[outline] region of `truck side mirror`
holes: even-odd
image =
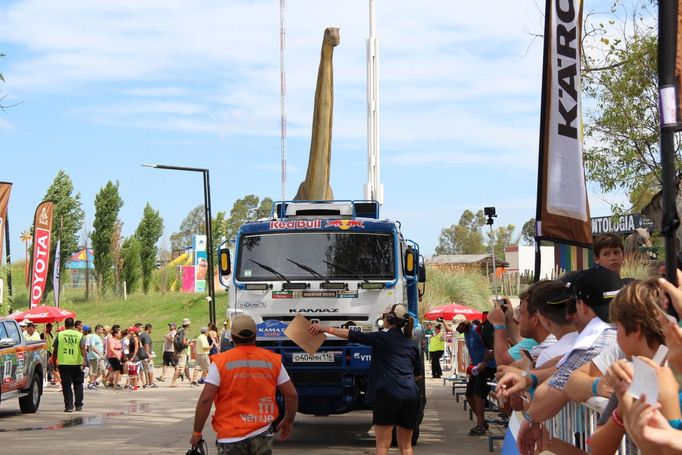
[[[221,248],[219,251],[219,264],[220,276],[225,277],[231,274],[231,256],[229,248]]]
[[[12,338],[1,338],[0,341],[0,348],[8,348],[12,347],[16,344],[14,339]]]
[[[426,270],[423,264],[420,264],[418,270],[418,282],[421,283],[425,283],[426,281]]]

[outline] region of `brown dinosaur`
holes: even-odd
[[[338,45],[340,41],[339,28],[330,27],[325,29],[323,40],[315,95],[310,152],[308,166],[305,180],[300,185],[294,200],[333,200],[333,194],[330,184],[330,171],[333,110],[333,69],[332,60],[334,47]]]

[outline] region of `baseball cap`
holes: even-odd
[[[461,314],[457,314],[452,318],[452,322],[456,324],[459,324],[466,321],[467,320],[465,316]]]
[[[88,331],[90,330],[90,326],[88,325],[84,325],[83,327],[83,331]]]
[[[182,323],[183,326],[186,326],[191,324],[191,322],[189,318],[183,318]]]
[[[405,318],[407,314],[407,310],[405,306],[401,304],[398,304],[394,305],[388,305],[384,311],[385,314],[391,313],[393,314],[398,318],[403,319]]]
[[[21,321],[17,324],[21,327],[25,327],[26,326],[28,322],[30,322],[29,320],[25,319]]]
[[[242,339],[248,339],[253,337],[256,333],[256,325],[254,321],[250,316],[246,315],[238,315],[232,320],[231,327],[231,334],[235,337]]]
[[[548,300],[547,304],[562,304],[572,299],[580,299],[592,309],[604,322],[609,322],[609,304],[613,298],[623,286],[624,284],[618,274],[608,269],[601,267],[597,267],[570,274],[572,275],[563,281],[566,283],[565,291],[559,295]]]

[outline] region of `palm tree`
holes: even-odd
[[[25,244],[25,281],[27,288],[29,285],[29,244],[32,240],[32,236],[30,230],[26,230],[21,233],[20,238]]]

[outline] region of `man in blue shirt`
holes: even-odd
[[[484,435],[488,430],[488,425],[485,419],[484,411],[487,398],[491,388],[488,384],[496,374],[496,367],[494,355],[494,351],[486,347],[481,337],[472,325],[470,321],[465,320],[459,323],[456,329],[458,333],[464,334],[465,341],[471,362],[474,366],[471,370],[471,374],[468,381],[465,395],[477,420],[477,425],[469,431],[469,436]]]

